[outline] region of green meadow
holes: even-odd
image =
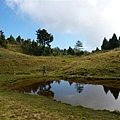
[[[35,82],[42,81],[43,79],[50,80],[58,79],[77,80],[80,82],[87,83],[98,84],[115,87],[120,88],[120,48],[115,49],[110,51],[101,51],[87,55],[79,56],[81,57],[75,56],[35,56],[27,55],[23,54],[21,49],[15,45],[10,47],[6,49],[0,47],[0,109],[0,119],[3,120],[60,120],[115,120],[120,120],[120,111],[112,111],[112,112],[105,110],[94,110],[89,108],[85,108],[81,106],[72,106],[68,104],[62,103],[53,99],[54,98],[49,98],[42,96],[33,95],[25,94],[16,90],[11,90],[18,86],[21,86],[25,84],[31,84]],[[46,66],[47,73],[44,77],[42,74],[42,70],[44,65]],[[24,81],[23,84],[21,84],[21,81]]]

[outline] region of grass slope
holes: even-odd
[[[0,48],[0,69],[3,71],[0,71],[0,74],[37,74],[42,75],[42,69],[44,65],[46,65],[47,71],[47,75],[50,76],[84,76],[103,77],[120,77],[120,49],[113,50],[108,52],[100,53],[95,53],[87,56],[77,57],[73,56],[63,57],[55,57],[51,56],[47,57],[40,56],[40,57],[31,56],[16,52],[10,51],[7,49]]]
[[[46,65],[48,78],[52,76],[56,77],[58,76],[62,76],[66,77],[71,76],[73,77],[78,76],[82,76],[105,77],[120,77],[120,49],[113,50],[108,52],[95,54],[95,53],[88,56],[78,57],[74,57],[70,56],[66,57],[51,57],[53,56],[45,57],[42,56],[40,57],[31,56],[22,54],[15,50],[12,51],[7,49],[0,48],[0,109],[0,119],[4,120],[25,120],[29,119],[38,120],[57,120],[55,119],[64,120],[79,120],[77,119],[82,120],[82,119],[89,120],[115,120],[120,119],[120,112],[114,111],[114,112],[95,110],[85,108],[80,106],[76,107],[71,106],[66,104],[62,104],[61,102],[56,101],[51,98],[47,98],[42,96],[30,95],[26,95],[17,91],[13,91],[2,85],[6,85],[12,83],[18,82],[23,78],[30,78],[38,77],[41,81],[42,75],[42,71],[43,65]]]

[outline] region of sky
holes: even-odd
[[[73,48],[78,40],[80,40],[83,44],[83,46],[84,50],[88,50],[89,51],[93,50],[97,47],[101,48],[102,43],[105,36],[109,41],[109,38],[111,38],[114,32],[119,38],[120,34],[120,13],[119,15],[120,7],[120,0],[0,0],[0,30],[3,30],[6,37],[8,37],[12,34],[15,38],[19,35],[23,38],[26,39],[31,38],[31,40],[36,40],[37,36],[36,35],[36,30],[41,29],[45,29],[54,36],[54,40],[51,44],[53,48],[58,47],[62,49],[67,48],[70,46]]]

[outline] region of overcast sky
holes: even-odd
[[[5,3],[8,8],[17,16],[18,21],[24,22],[25,21],[26,23],[26,19],[29,23],[32,23],[32,26],[38,26],[38,28],[46,28],[55,37],[53,47],[57,46],[61,48],[64,48],[70,46],[74,47],[75,43],[78,39],[82,42],[84,47],[89,50],[91,49],[95,49],[96,47],[100,47],[102,43],[104,37],[108,38],[108,39],[112,37],[113,33],[116,33],[118,37],[120,34],[120,13],[119,15],[120,9],[120,0],[5,0]],[[20,28],[15,28],[18,29]]]

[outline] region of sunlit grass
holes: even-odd
[[[42,57],[37,57],[33,56],[25,55],[21,53],[14,52],[6,50],[7,49],[0,48],[0,69],[1,69],[0,73],[3,74],[37,74],[42,75],[42,70],[44,65],[46,65],[47,73],[48,76],[67,76],[71,75],[86,76],[91,76],[96,77],[94,76],[103,77],[120,77],[120,50],[114,50],[109,52],[101,53],[95,54],[97,53],[92,54],[88,56],[77,57],[73,56],[63,57],[57,57],[49,56],[45,57],[41,56]]]
[[[81,106],[75,107],[72,106],[67,104],[61,104],[63,103],[57,101],[52,98],[47,98],[42,96],[30,95],[21,93],[17,91],[13,91],[8,88],[8,87],[11,83],[17,86],[24,85],[22,84],[18,84],[21,80],[27,80],[23,82],[24,84],[31,84],[37,81],[40,81],[45,78],[49,79],[53,77],[55,78],[59,76],[75,78],[73,77],[79,77],[83,78],[87,77],[104,78],[116,78],[120,77],[120,49],[113,50],[108,52],[105,52],[95,53],[88,56],[77,57],[75,56],[66,56],[62,57],[56,56],[58,57],[48,56],[45,57],[41,56],[37,57],[23,54],[18,52],[20,50],[15,48],[6,49],[0,48],[0,119],[7,120],[7,119],[16,120],[33,119],[40,120],[38,119],[45,120],[83,120],[81,119],[90,120],[97,120],[95,119],[102,120],[115,120],[120,119],[120,116],[118,111],[113,112],[105,111],[98,111],[91,109],[85,108]],[[46,65],[47,72],[46,76],[42,76],[42,70],[44,65]],[[114,81],[112,81],[108,83],[107,80],[103,81],[103,85],[111,86],[113,82]],[[93,84],[101,84],[100,81],[95,80]],[[117,86],[119,82],[115,82],[114,85]],[[30,82],[28,83],[27,78]],[[92,82],[86,81],[89,83]]]

